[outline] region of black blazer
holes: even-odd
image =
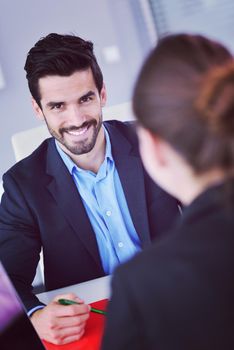
[[[182,218],[173,232],[144,251],[127,263],[117,268],[112,281],[113,293],[112,299],[109,305],[107,325],[103,343],[103,350],[121,350],[125,349],[144,350],[222,350],[234,349],[234,182],[229,187],[219,186],[208,190],[196,199],[184,212]]]
[[[45,284],[47,291],[103,276],[104,274],[94,233],[80,196],[69,172],[64,164],[55,147],[54,139],[50,138],[43,142],[38,149],[29,156],[12,167],[3,177],[5,193],[3,195],[0,210],[0,257],[27,309],[32,308],[40,303],[31,291],[31,284],[34,277],[41,247],[43,247],[45,275]],[[112,147],[112,152],[135,228],[140,237],[143,247],[150,243],[151,239],[159,235],[168,228],[178,213],[177,202],[152,182],[143,169],[139,155],[136,135],[132,125],[116,121],[104,122],[109,133]],[[155,232],[152,237],[149,232]]]

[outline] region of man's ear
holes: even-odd
[[[44,121],[44,115],[40,107],[34,98],[32,96],[32,106],[35,113],[38,119]]]
[[[107,94],[105,85],[103,82],[103,86],[101,90],[100,95],[101,107],[104,107],[106,103],[107,98]]]

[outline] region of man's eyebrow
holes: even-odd
[[[79,102],[82,101],[82,100],[95,95],[94,91],[91,91],[91,90],[79,98]]]

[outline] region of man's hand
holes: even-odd
[[[31,317],[31,321],[37,332],[40,338],[52,343],[57,344],[65,344],[80,339],[83,334],[84,334],[86,322],[89,317],[90,311],[90,306],[86,304],[74,294],[65,294],[58,296],[44,308],[36,311]],[[76,304],[64,306],[65,305],[61,305],[56,301],[61,298],[73,300],[82,304],[78,305]]]

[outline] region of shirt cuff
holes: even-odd
[[[28,311],[27,314],[30,318],[34,312],[40,309],[42,309],[46,306],[40,305],[37,306]]]

